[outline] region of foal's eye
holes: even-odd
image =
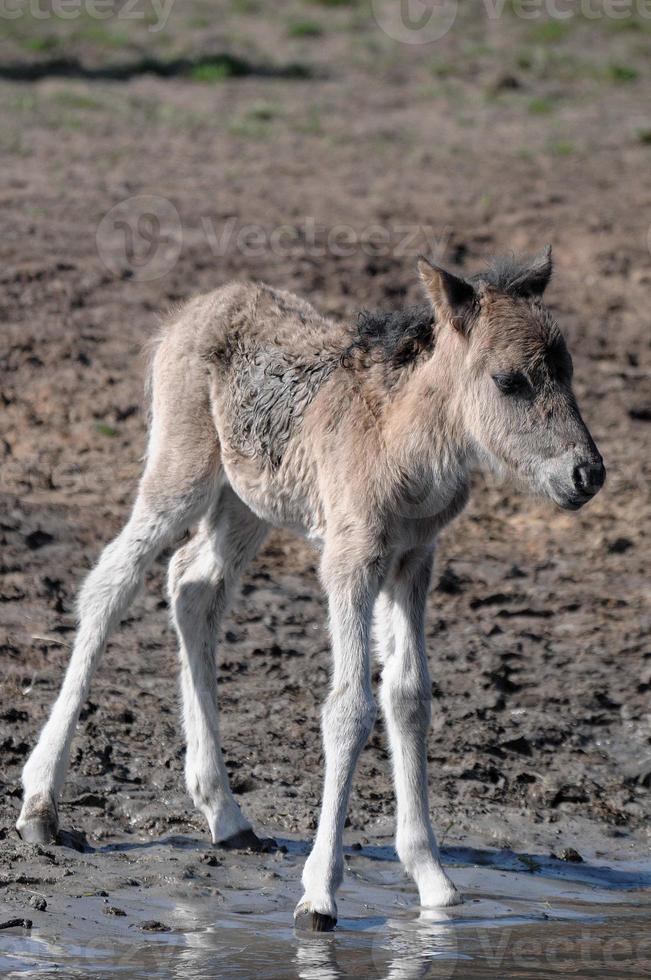
[[[498,374],[493,376],[493,380],[498,388],[503,394],[510,395],[522,395],[528,393],[530,386],[524,374],[517,372],[510,374]]]

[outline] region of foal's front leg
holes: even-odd
[[[380,655],[384,663],[381,692],[381,702],[388,732],[393,762],[397,807],[396,849],[401,862],[416,882],[422,906],[439,907],[457,904],[461,899],[455,887],[443,870],[429,815],[427,781],[427,738],[431,714],[431,687],[425,647],[424,615],[432,562],[431,551],[418,549],[402,557],[392,571],[378,600],[376,615],[380,646]]]
[[[375,718],[375,706],[371,690],[369,658],[369,640],[371,611],[377,588],[374,575],[365,568],[355,570],[344,576],[341,571],[331,569],[327,554],[324,559],[322,574],[328,592],[334,665],[331,690],[323,709],[322,726],[325,757],[325,779],[320,820],[312,852],[306,862],[302,878],[305,892],[294,913],[297,925],[317,931],[326,931],[335,927],[337,915],[335,894],[343,879],[343,831],[353,774],[360,752],[368,737]]]

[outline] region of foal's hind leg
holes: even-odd
[[[71,744],[81,707],[87,696],[91,680],[110,634],[126,611],[141,586],[145,572],[161,549],[192,523],[206,503],[205,496],[183,501],[164,511],[156,511],[141,493],[128,523],[118,537],[105,548],[98,564],[86,579],[78,600],[79,624],[73,651],[61,690],[37,744],[23,770],[24,803],[16,826],[24,840],[45,843],[55,839],[58,828],[57,802],[65,778]]]
[[[231,793],[220,745],[217,700],[216,636],[234,587],[243,569],[258,550],[267,532],[267,527],[237,497],[228,486],[221,491],[216,507],[202,521],[197,535],[175,555],[170,566],[169,585],[174,621],[179,640],[184,724],[187,744],[185,773],[188,790],[196,806],[206,817],[214,843],[229,841],[252,846],[260,845]]]
[[[429,814],[427,784],[427,735],[430,723],[431,689],[424,639],[424,614],[432,561],[431,552],[417,550],[401,558],[388,577],[376,606],[376,623],[379,633],[380,655],[384,665],[382,676],[381,699],[392,754],[397,806],[396,849],[401,862],[417,883],[421,906],[437,907],[453,905],[460,901],[460,896],[441,866],[437,845]]]
[[[45,843],[56,839],[58,828],[57,802],[65,778],[71,745],[81,707],[87,696],[92,678],[109,636],[138,592],[147,569],[161,550],[189,527],[207,509],[210,497],[215,493],[218,451],[213,431],[214,453],[184,458],[168,453],[157,454],[146,469],[131,517],[119,536],[105,548],[96,567],[91,571],[82,588],[78,602],[79,625],[72,654],[61,690],[37,744],[23,770],[24,803],[16,825],[21,835],[27,841]]]

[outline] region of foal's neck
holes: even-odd
[[[470,451],[458,406],[458,396],[455,384],[455,376],[460,366],[454,363],[454,353],[447,344],[437,344],[431,353],[406,369],[409,373],[398,387],[385,412],[385,427],[386,443],[392,455],[396,456],[407,470],[414,468],[437,472],[444,470],[451,475],[457,469],[460,475],[467,470]]]

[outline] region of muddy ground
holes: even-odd
[[[552,241],[558,269],[549,296],[574,353],[577,392],[610,474],[604,492],[578,515],[570,515],[478,476],[471,505],[442,538],[427,629],[434,707],[429,759],[431,808],[439,831],[451,843],[475,833],[486,846],[522,848],[530,845],[646,849],[651,800],[651,665],[649,591],[651,385],[649,381],[651,255],[651,22],[634,12],[628,19],[526,20],[510,8],[491,19],[482,5],[461,8],[448,34],[431,44],[400,44],[382,30],[365,2],[214,3],[178,1],[163,28],[152,32],[155,21],[36,18],[28,13],[4,23],[0,54],[2,210],[1,261],[2,345],[0,665],[0,865],[13,903],[29,899],[30,885],[15,880],[20,770],[57,691],[73,638],[75,593],[83,576],[127,517],[145,446],[142,348],[168,310],[193,294],[245,275],[302,293],[328,314],[351,318],[361,308],[397,308],[416,301],[415,254],[427,250],[468,271],[496,251],[533,250]],[[321,776],[319,709],[327,689],[329,661],[324,611],[311,550],[297,539],[275,533],[248,574],[219,651],[223,740],[234,789],[257,829],[308,841],[317,824]],[[174,644],[164,591],[164,558],[106,654],[82,714],[61,810],[63,827],[81,830],[92,842],[206,835],[184,792]],[[370,843],[390,833],[393,808],[386,740],[380,720],[363,754],[350,809],[350,835]],[[55,893],[45,856],[30,877]]]

